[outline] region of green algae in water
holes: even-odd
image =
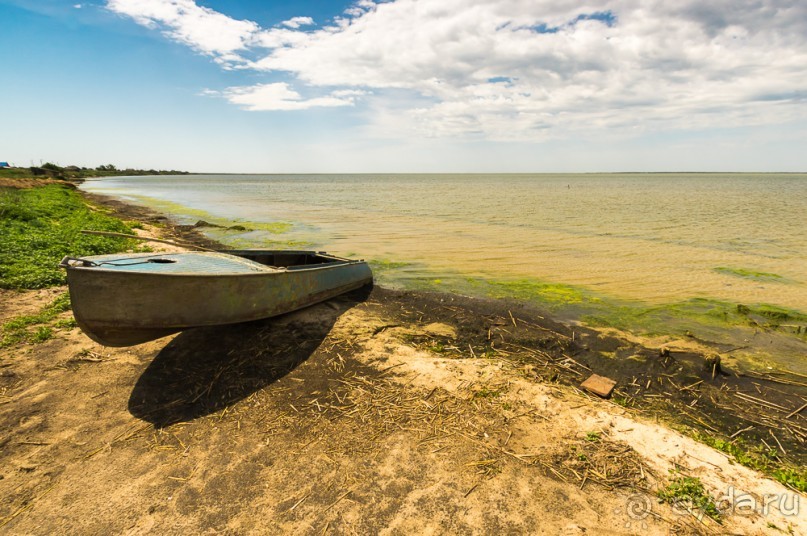
[[[411,266],[411,263],[405,262],[392,261],[384,259],[372,259],[367,262],[375,273],[376,271],[383,272],[396,270],[410,266]]]
[[[451,274],[441,273],[427,269],[422,263],[394,261],[382,258],[368,259],[367,261],[373,272],[375,282],[389,287],[432,292],[448,292],[455,291],[457,287],[449,286],[443,286],[443,276],[451,277]],[[346,256],[349,258],[361,258],[361,254]]]
[[[237,233],[242,232],[261,231],[273,234],[281,234],[289,232],[294,226],[288,222],[259,222],[240,219],[230,219],[218,217],[205,210],[193,208],[170,201],[141,196],[135,196],[141,203],[159,212],[172,215],[184,223],[191,224],[200,219],[219,227],[203,228],[207,230],[217,229],[223,232]],[[236,229],[227,229],[235,225]]]
[[[132,196],[139,203],[155,210],[155,211],[170,215],[183,220],[183,223],[192,223],[193,220],[203,220],[218,224],[217,222],[218,218],[206,211],[185,206],[171,201],[143,196]]]
[[[676,325],[680,328],[703,327],[758,326],[772,328],[778,327],[783,321],[798,322],[807,322],[807,315],[799,311],[768,304],[757,304],[745,305],[719,300],[703,298],[694,298],[681,302],[656,306],[645,306],[640,303],[607,307],[601,311],[584,315],[583,320],[592,325],[642,332],[649,335],[670,334],[670,324]]]
[[[409,266],[409,263],[392,261],[385,259],[371,259],[367,261],[372,271],[375,282],[394,286],[400,286],[407,287],[411,286],[401,282],[401,269]]]
[[[212,239],[234,249],[266,248],[271,249],[309,249],[317,245],[310,241],[293,239],[281,240],[268,237],[290,232],[294,227],[293,223],[279,221],[275,222],[259,222],[240,219],[227,219],[216,216],[204,210],[192,208],[170,201],[138,196],[140,202],[160,212],[171,215],[183,223],[190,224],[202,220],[213,225],[199,227],[203,232]]]
[[[663,335],[680,336],[689,331],[698,332],[704,336],[719,339],[722,331],[734,327],[774,329],[787,322],[796,324],[807,323],[807,314],[797,310],[769,304],[753,304],[745,305],[727,301],[707,298],[695,298],[670,304],[654,305],[622,300],[597,294],[585,288],[533,279],[490,279],[482,277],[463,277],[459,274],[450,275],[444,272],[441,277],[428,273],[414,285],[419,289],[449,291],[498,299],[513,299],[529,303],[548,310],[566,319],[578,318],[585,323],[595,327],[609,327],[648,336]]]
[[[761,369],[776,363],[797,370],[807,342],[807,315],[800,311],[768,304],[740,304],[729,301],[705,298],[694,298],[670,304],[652,305],[636,301],[628,301],[602,295],[581,287],[528,279],[507,280],[465,276],[454,272],[439,272],[418,270],[418,276],[408,279],[398,277],[406,288],[429,291],[450,292],[474,296],[521,301],[549,311],[562,321],[578,321],[595,328],[612,328],[646,337],[693,337],[710,345],[722,345],[739,349],[731,355],[740,363],[751,369]],[[766,334],[766,347],[760,347],[754,343],[749,344],[760,330]],[[803,330],[795,330],[801,325]]]
[[[261,233],[256,236],[252,232],[235,235],[222,229],[212,228],[205,233],[212,239],[225,244],[229,247],[235,249],[310,249],[316,245],[308,241],[296,240],[280,240],[272,239]]]
[[[292,224],[287,222],[246,222],[249,229],[276,234],[282,234],[292,230]]]
[[[799,323],[803,322],[807,322],[807,315],[801,312],[796,310],[769,304],[760,304],[748,309],[751,314],[757,314],[768,318],[776,322],[795,322]]]
[[[581,288],[563,284],[546,282],[535,279],[499,279],[465,278],[468,288],[478,294],[497,299],[508,298],[531,302],[553,310],[557,310],[569,305],[592,304],[599,303],[601,299]]]
[[[790,281],[780,275],[774,273],[750,270],[749,269],[725,267],[716,267],[713,271],[723,274],[750,280],[786,283]]]
[[[370,262],[382,282],[398,283],[407,288],[429,291],[448,292],[497,299],[511,299],[528,303],[551,312],[562,320],[579,320],[592,327],[613,328],[643,336],[667,336],[676,338],[689,335],[713,343],[745,346],[742,340],[752,337],[755,331],[764,330],[784,344],[804,345],[805,336],[793,330],[783,329],[783,326],[807,324],[807,315],[800,311],[768,304],[740,304],[729,301],[705,298],[694,298],[670,304],[650,305],[640,302],[620,300],[593,292],[585,288],[533,279],[499,279],[465,276],[457,272],[423,270],[420,266],[384,261]],[[403,268],[414,268],[418,275],[407,278]],[[766,356],[757,353],[753,359],[761,366]]]
[[[515,280],[499,281],[494,280],[488,282],[490,287],[488,293],[493,297],[510,297],[536,300],[542,303],[559,305],[578,304],[595,300],[585,294],[584,290],[567,285],[543,282],[530,279]]]

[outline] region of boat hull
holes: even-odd
[[[268,318],[309,306],[372,283],[372,272],[364,261],[346,261],[309,267],[294,267],[263,272],[231,274],[174,274],[125,272],[78,266],[65,266],[74,316],[80,328],[93,340],[107,346],[129,346],[149,341],[190,328],[238,323]]]

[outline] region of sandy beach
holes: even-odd
[[[764,436],[778,455],[804,467],[806,419],[798,409],[805,393],[800,381],[716,373],[707,369],[697,344],[657,348],[649,342],[560,324],[541,312],[513,302],[473,299],[455,295],[398,291],[375,287],[274,319],[246,324],[193,330],[131,348],[106,348],[92,342],[76,328],[59,329],[54,337],[40,344],[20,343],[0,350],[0,534],[255,534],[283,532],[297,534],[490,534],[806,534],[807,524],[802,495],[693,438],[698,432],[723,437]],[[213,245],[192,228],[173,225],[162,216],[105,197],[87,196],[94,204],[124,219],[143,222],[139,234]],[[67,289],[59,287],[40,291],[0,291],[0,322],[37,311]],[[722,513],[717,520],[690,504],[661,503],[658,495],[681,479],[697,479]],[[617,391],[605,401],[578,388],[592,372],[616,379]]]

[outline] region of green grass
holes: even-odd
[[[729,455],[737,462],[745,466],[769,475],[779,482],[803,493],[807,493],[807,470],[790,466],[781,461],[777,453],[761,446],[748,446],[740,439],[731,441],[700,432],[694,432],[693,437],[699,441]]]
[[[36,314],[19,316],[11,319],[0,326],[0,348],[26,342],[38,343],[50,339],[53,334],[53,328],[73,327],[74,322],[62,320],[58,321],[51,326],[46,324],[51,323],[59,314],[70,309],[70,300],[68,292],[64,292]]]
[[[20,179],[37,178],[30,170],[29,168],[6,168],[4,169],[0,169],[0,178]]]
[[[83,229],[106,231],[132,234],[131,228],[119,220],[90,208],[77,192],[59,185],[46,185],[38,188],[24,189],[0,188],[0,288],[13,289],[39,289],[65,283],[65,273],[57,265],[64,255],[78,256],[102,254],[123,251],[134,246],[134,241],[118,238],[84,235],[79,232]]]
[[[31,342],[36,343],[40,343],[50,339],[53,335],[53,329],[49,326],[37,326],[31,335]]]
[[[486,399],[495,398],[501,396],[503,391],[500,389],[491,389],[487,387],[483,387],[483,388],[473,394],[474,398]]]
[[[721,522],[721,517],[713,499],[705,490],[702,483],[698,478],[688,477],[677,477],[668,486],[658,492],[658,496],[661,501],[669,504],[686,506],[692,510],[702,512],[717,522]]]

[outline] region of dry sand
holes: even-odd
[[[15,534],[376,534],[807,534],[807,504],[794,515],[785,515],[802,496],[645,416],[581,392],[573,386],[590,372],[572,355],[576,349],[597,347],[597,334],[576,334],[529,311],[464,298],[375,289],[368,293],[355,293],[276,319],[228,327],[198,329],[131,348],[105,348],[89,340],[77,329],[61,330],[49,341],[0,349],[0,533]],[[653,492],[669,483],[671,472],[699,477],[714,497],[732,493],[740,509],[725,514],[722,524],[659,503]],[[0,318],[36,311],[63,290],[0,293]],[[748,513],[749,493],[760,508],[767,493],[768,512]],[[493,357],[483,354],[493,340],[499,352]],[[148,225],[145,232],[164,232]]]

